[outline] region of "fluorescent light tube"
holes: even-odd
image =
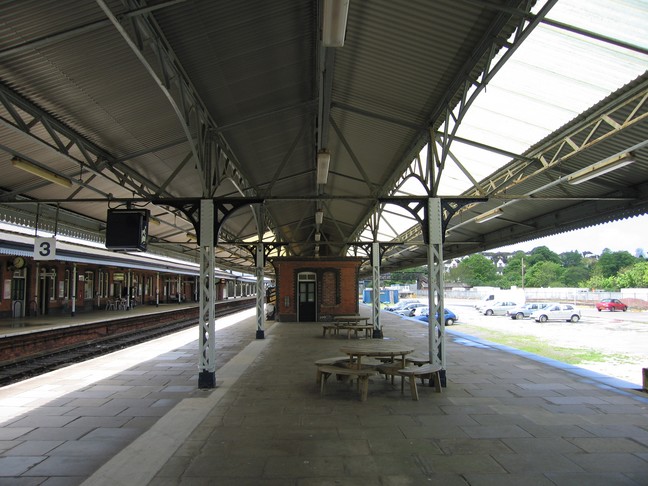
[[[574,185],[579,184],[600,176],[604,174],[633,163],[636,161],[632,153],[629,152],[603,161],[598,162],[573,173],[567,177],[567,183]]]
[[[350,0],[324,0],[322,27],[322,44],[326,47],[341,47],[344,45],[347,21],[348,11]]]
[[[475,220],[476,223],[483,223],[491,220],[501,216],[503,212],[501,208],[497,208],[482,214],[476,217]]]
[[[330,152],[323,150],[317,153],[317,184],[326,184],[328,177],[330,162]]]
[[[18,157],[13,157],[11,160],[13,166],[22,170],[30,173],[48,181],[59,185],[63,187],[69,188],[73,185],[71,180],[34,164]]]

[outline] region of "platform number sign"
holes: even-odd
[[[56,257],[56,242],[55,238],[50,238],[36,237],[34,245],[34,260],[54,260]]]

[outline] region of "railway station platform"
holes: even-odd
[[[346,337],[322,337],[321,323],[268,322],[264,340],[255,340],[256,322],[253,309],[217,320],[217,388],[198,390],[197,327],[68,367],[0,389],[0,485],[297,485],[400,485],[441,484],[452,486],[563,485],[648,485],[648,395],[632,384],[465,336],[458,325],[447,329],[447,385],[439,395],[433,387],[419,386],[419,402],[382,377],[372,377],[367,402],[360,402],[356,388],[330,381],[323,396],[315,382],[315,359],[340,355],[340,348],[349,342]],[[427,325],[385,313],[381,317],[385,338],[410,343],[423,354],[427,348]],[[361,305],[361,314],[369,315],[370,309]]]
[[[0,318],[0,338],[13,334],[32,332],[47,329],[80,325],[98,322],[102,322],[136,316],[152,314],[187,308],[198,307],[196,302],[183,302],[179,303],[165,303],[157,305],[138,305],[129,309],[107,310],[103,308],[93,310],[89,312],[78,312],[73,315],[69,312],[55,312],[46,315]]]

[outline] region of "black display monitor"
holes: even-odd
[[[147,247],[148,233],[149,210],[143,209],[109,209],[107,215],[106,241],[105,245],[107,249],[115,250],[146,251]]]

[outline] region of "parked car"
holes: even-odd
[[[394,311],[402,309],[405,305],[412,303],[423,303],[418,299],[402,299],[397,302],[397,303],[386,306],[384,309],[388,311]]]
[[[489,316],[496,315],[506,315],[507,310],[509,310],[518,306],[517,302],[507,301],[498,301],[487,304],[480,308],[480,312],[485,315]]]
[[[445,308],[444,311],[445,321],[445,325],[448,326],[452,325],[458,321],[458,316],[454,312],[449,309]],[[415,317],[419,320],[426,322],[428,322],[429,314],[429,308],[426,308],[427,312]]]
[[[552,303],[545,307],[544,309],[538,310],[531,314],[531,318],[538,322],[545,322],[549,320],[564,320],[570,322],[578,322],[581,317],[581,311],[570,304],[566,304]]]
[[[544,309],[549,303],[527,303],[526,305],[520,306],[515,307],[506,311],[506,315],[515,320],[518,319],[523,319],[531,316],[532,313],[538,310]]]
[[[414,315],[414,312],[416,308],[422,307],[426,307],[426,304],[419,302],[415,302],[407,304],[405,306],[400,309],[394,311],[394,313],[405,316],[409,316],[410,317]]]
[[[486,296],[477,302],[474,307],[478,310],[479,310],[484,306],[495,302],[495,294],[491,294]]]
[[[603,310],[607,310],[612,312],[620,310],[624,312],[628,310],[628,306],[619,300],[618,299],[614,299],[608,298],[610,299],[602,299],[600,302],[596,303],[596,308],[599,312]]]
[[[426,305],[419,307],[415,308],[412,317],[419,317],[423,315],[428,315],[429,311],[429,308],[426,303]]]

